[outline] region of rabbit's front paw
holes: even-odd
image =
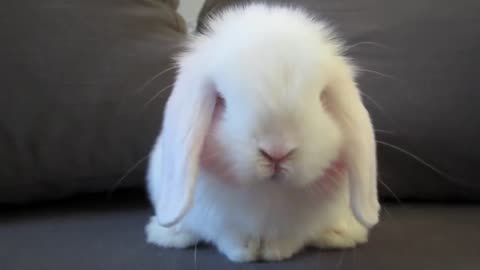
[[[312,243],[313,246],[321,248],[330,248],[334,249],[349,248],[353,248],[358,244],[362,244],[367,242],[368,236],[368,229],[359,224],[355,222],[348,224],[343,224],[335,226],[322,232],[319,237],[315,239]]]
[[[166,228],[161,226],[156,222],[155,217],[152,217],[149,222],[145,227],[145,231],[148,243],[154,244],[162,247],[169,248],[185,248],[193,245],[197,243],[199,239],[195,235],[179,231],[177,231],[173,228]]]
[[[283,240],[267,240],[263,243],[262,252],[262,258],[267,261],[278,261],[287,259],[291,257],[296,253],[303,247],[303,243],[295,241],[287,240],[281,239]]]
[[[223,238],[217,245],[218,249],[229,258],[232,262],[248,262],[257,260],[258,256],[259,244],[259,240],[251,238],[241,239]]]

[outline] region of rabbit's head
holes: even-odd
[[[212,19],[207,34],[193,37],[186,52],[179,57],[179,72],[175,86],[166,106],[162,131],[152,154],[148,177],[150,194],[160,223],[167,226],[178,222],[191,205],[198,171],[201,167],[225,180],[241,184],[253,184],[264,181],[270,181],[279,185],[289,185],[293,188],[305,188],[338,170],[344,171],[348,176],[351,206],[358,220],[369,227],[377,223],[379,206],[377,198],[376,175],[376,155],[374,135],[369,115],[362,103],[360,93],[354,80],[354,68],[342,54],[342,46],[323,23],[316,21],[301,11],[290,8],[253,5],[246,8],[237,8],[229,10]]]

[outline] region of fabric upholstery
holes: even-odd
[[[101,198],[86,198],[32,208],[12,209],[0,215],[0,270],[65,269],[78,270],[129,269],[143,270],[158,269],[166,270],[217,269],[271,270],[294,269],[386,270],[424,269],[447,270],[455,269],[462,270],[479,269],[480,259],[477,246],[480,241],[480,207],[472,205],[384,205],[382,221],[372,232],[370,242],[353,250],[337,251],[308,250],[287,261],[279,263],[265,263],[235,264],[231,263],[210,246],[200,245],[196,249],[176,250],[164,249],[145,243],[144,227],[152,212],[144,201],[129,194],[122,194],[111,199]]]
[[[94,0],[81,1],[67,0],[25,1],[4,0],[0,9],[0,165],[0,203],[11,203],[64,197],[78,192],[107,191],[116,187],[116,182],[141,159],[147,155],[160,128],[163,106],[173,80],[173,69],[146,86],[141,87],[154,76],[172,66],[172,55],[176,52],[185,35],[185,25],[183,19],[175,12],[179,1],[143,0]],[[122,186],[143,186],[143,163],[122,182]],[[157,96],[160,89],[166,90]]]

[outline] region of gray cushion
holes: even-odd
[[[211,247],[198,246],[196,253],[194,248],[183,250],[167,250],[145,243],[144,226],[152,212],[145,202],[134,199],[131,194],[122,195],[110,201],[89,198],[43,207],[11,210],[0,215],[0,270],[64,269],[75,270],[133,269],[137,270],[150,269],[168,269],[177,270],[186,269],[244,269],[248,270],[299,269],[386,270],[426,269],[445,270],[467,270],[480,269],[480,258],[478,254],[478,244],[480,240],[480,206],[405,205],[399,206],[385,205],[382,221],[372,232],[369,243],[356,249],[341,251],[326,251],[310,250],[282,263],[270,263],[232,264]]]
[[[480,15],[480,0],[462,0],[453,2],[449,0],[321,0],[300,0],[294,2],[332,23],[351,47],[347,52],[363,70],[359,78],[360,86],[365,95],[366,105],[373,117],[379,142],[380,188],[383,197],[391,199],[458,200],[480,200],[480,148],[477,137],[480,133],[480,94],[478,90],[480,83],[477,64],[480,60]],[[207,0],[200,17],[199,30],[203,32],[205,16],[233,4],[240,4],[253,1],[237,0]],[[290,1],[261,1],[271,3],[294,3]]]
[[[139,92],[140,87],[156,74],[170,67],[172,54],[178,50],[178,45],[185,35],[185,26],[183,20],[176,12],[178,1],[144,0],[100,0],[96,1],[50,0],[41,1],[31,0],[4,0],[0,9],[0,94],[0,203],[20,202],[36,199],[58,198],[80,191],[105,191],[114,187],[116,181],[139,160],[146,156],[159,130],[164,101],[169,92],[165,91],[146,106],[143,106],[160,90],[173,82],[173,71],[168,72]],[[126,186],[141,186],[143,182],[143,172],[141,166],[122,182]]]

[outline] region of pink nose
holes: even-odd
[[[276,165],[277,165],[283,162],[289,158],[293,153],[295,149],[289,148],[291,149],[273,148],[269,149],[259,148],[259,153],[266,159]]]

